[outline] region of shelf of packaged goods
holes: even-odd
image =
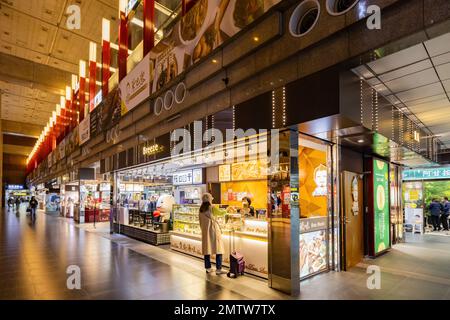
[[[174,222],[185,223],[190,224],[194,224],[198,225],[200,223],[197,221],[187,221],[176,219],[175,218]]]
[[[201,241],[201,236],[202,235],[198,234],[187,233],[179,231],[170,231],[170,234],[173,235],[181,237],[184,237],[189,239]]]
[[[190,215],[190,216],[194,215],[198,215],[198,213],[181,212],[175,212],[174,215]]]

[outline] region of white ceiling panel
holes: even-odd
[[[435,66],[441,65],[442,64],[449,63],[450,61],[450,51],[449,53],[443,54],[432,58],[432,60]]]
[[[417,62],[429,58],[422,44],[420,44],[398,52],[374,61],[367,64],[374,72],[378,74],[382,74]]]
[[[441,84],[439,83],[436,83],[432,84],[417,88],[409,90],[407,90],[397,94],[397,97],[404,102],[420,99],[425,97],[429,97],[438,95],[444,93],[444,91]]]
[[[429,69],[433,67],[431,61],[427,59],[399,69],[380,75],[380,79],[384,82],[390,81],[395,79],[424,70]]]
[[[441,54],[450,52],[450,33],[448,33],[443,35],[427,41],[424,43],[431,57],[433,57]]]
[[[441,65],[440,65],[436,67],[436,69],[440,78],[442,81],[450,79],[450,63],[445,64]]]
[[[448,109],[450,112],[450,103],[446,96],[442,99],[438,100],[435,101],[418,104],[411,106],[407,105],[409,109],[417,115],[419,116],[420,113],[441,108],[444,108],[444,110]]]
[[[430,67],[430,69],[425,70],[390,81],[384,83],[390,88],[392,92],[396,93],[398,92],[410,90],[412,88],[416,88],[421,87],[427,85],[431,83],[438,83],[439,79],[434,69]]]

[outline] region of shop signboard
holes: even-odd
[[[390,217],[389,194],[389,166],[387,162],[377,159],[373,159],[373,188],[374,224],[374,244],[375,246],[374,251],[376,255],[390,247]]]
[[[403,169],[402,176],[403,181],[425,180],[440,179],[450,179],[450,167],[441,167],[437,168],[424,168],[404,170]]]
[[[219,182],[224,182],[231,181],[231,165],[229,164],[219,165]]]
[[[79,186],[77,185],[65,185],[65,191],[68,192],[78,192],[79,190]]]
[[[80,145],[82,145],[88,141],[89,141],[90,137],[90,114],[89,114],[80,122],[79,127],[79,137]]]
[[[167,33],[169,36],[160,41],[152,51],[152,54],[156,53],[156,58],[151,63],[151,67],[154,63],[154,76],[152,76],[152,92],[156,92],[166,85],[189,67],[210,54],[226,40],[235,35],[250,24],[280,0],[264,0],[256,1],[250,6],[247,1],[211,0],[199,0]]]
[[[196,169],[192,170],[186,170],[177,172],[173,174],[173,184],[176,185],[185,185],[202,184],[203,182],[203,169]]]
[[[8,184],[6,187],[7,190],[21,190],[25,189],[24,186],[25,185],[18,185],[12,184]]]
[[[143,101],[150,95],[150,52],[119,84],[119,92],[121,111],[122,116],[137,106]]]
[[[138,148],[138,163],[145,163],[165,158],[170,157],[170,133],[168,133],[140,144]]]

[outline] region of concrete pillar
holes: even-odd
[[[269,287],[294,296],[298,294],[300,289],[299,250],[299,219],[300,215],[299,208],[298,192],[299,188],[298,163],[298,130],[294,127],[282,131],[277,134],[272,131],[271,136],[271,161],[269,170],[268,183],[270,197],[278,195],[281,195],[282,203],[279,207],[274,209],[269,202],[269,245],[268,249],[269,263]]]

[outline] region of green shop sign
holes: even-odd
[[[390,222],[389,189],[389,175],[388,164],[384,161],[374,159],[373,161],[374,205],[374,221],[375,255],[389,248],[390,244]]]
[[[433,168],[415,169],[403,170],[402,177],[403,181],[420,180],[445,179],[450,179],[450,167],[442,167],[438,168]]]

